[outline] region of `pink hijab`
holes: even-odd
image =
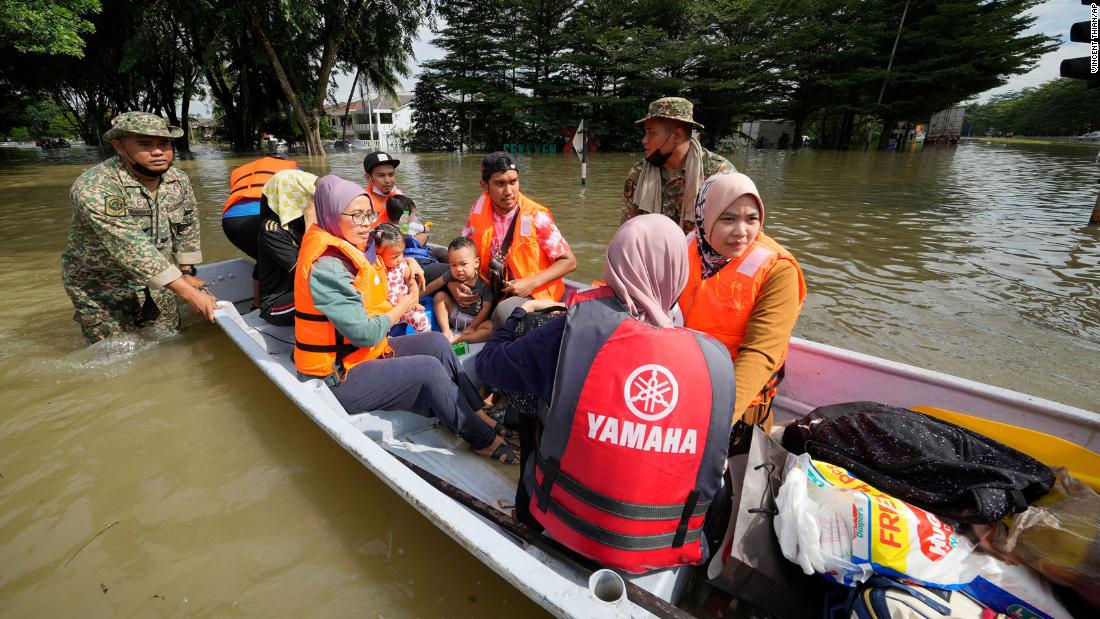
[[[660,214],[645,214],[630,219],[617,230],[607,247],[604,279],[631,315],[653,326],[665,328],[674,326],[668,313],[683,291],[688,279],[687,243],[681,228],[669,218]]]
[[[739,173],[726,173],[712,176],[705,181],[697,196],[695,211],[695,216],[698,242],[697,246],[701,260],[703,279],[709,278],[728,263],[729,259],[718,253],[709,242],[714,227],[723,212],[736,200],[746,194],[753,196],[759,212],[762,230],[765,214],[763,202],[753,181],[746,175]]]

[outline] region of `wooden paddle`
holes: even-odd
[[[1049,466],[1059,466],[1067,468],[1072,476],[1100,492],[1100,455],[1085,448],[1061,438],[1033,430],[952,411],[926,406],[916,406],[913,410],[954,424],[982,434],[1028,455]]]

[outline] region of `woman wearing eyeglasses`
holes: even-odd
[[[402,315],[418,306],[418,290],[411,290],[391,304],[387,299],[386,272],[377,257],[370,232],[378,224],[378,215],[361,186],[330,174],[317,181],[315,195],[316,222],[304,235],[295,272],[295,363],[301,380],[317,378],[325,382],[348,413],[358,413],[372,410],[405,410],[437,418],[477,452],[508,464],[518,464],[518,455],[477,412],[483,402],[463,372],[446,338],[436,331],[390,338],[386,335]]]

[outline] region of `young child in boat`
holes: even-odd
[[[459,236],[448,245],[448,260],[452,277],[468,287],[476,296],[475,302],[467,306],[460,306],[445,288],[434,295],[434,305],[436,318],[444,335],[454,343],[464,342],[473,343],[487,341],[491,333],[492,327],[489,317],[492,311],[495,299],[490,285],[480,273],[480,261],[474,243],[467,238]]]
[[[387,214],[390,221],[398,224],[405,236],[405,256],[414,258],[420,265],[433,264],[438,262],[428,245],[429,234],[428,229],[430,222],[426,224],[419,222],[415,201],[403,194],[390,197],[386,204]]]
[[[405,239],[397,225],[391,222],[386,222],[377,226],[371,233],[374,237],[377,254],[387,269],[387,297],[391,303],[396,303],[398,299],[411,291],[418,292],[416,282],[411,278],[408,266],[404,259]],[[423,309],[418,304],[417,308],[403,314],[400,322],[410,325],[418,333],[431,331],[431,323]]]
[[[403,194],[390,197],[386,204],[387,214],[391,222],[398,223],[404,233],[410,236],[421,246],[426,246],[429,237],[428,226],[420,221],[415,203],[411,198]]]

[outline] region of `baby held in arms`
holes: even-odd
[[[459,305],[446,288],[434,295],[435,315],[443,333],[452,343],[467,342],[472,343],[488,341],[492,327],[489,317],[493,308],[494,296],[490,285],[480,273],[480,262],[474,243],[465,237],[458,237],[452,241],[448,247],[448,259],[451,275],[455,281],[467,287],[475,296],[475,301],[467,306]]]
[[[387,298],[393,304],[400,298],[419,287],[410,274],[409,268],[403,256],[405,245],[404,236],[396,224],[389,222],[381,224],[370,233],[374,235],[378,256],[387,270]],[[424,333],[431,330],[430,320],[419,304],[413,309],[402,315],[401,322],[410,325],[418,333]]]

